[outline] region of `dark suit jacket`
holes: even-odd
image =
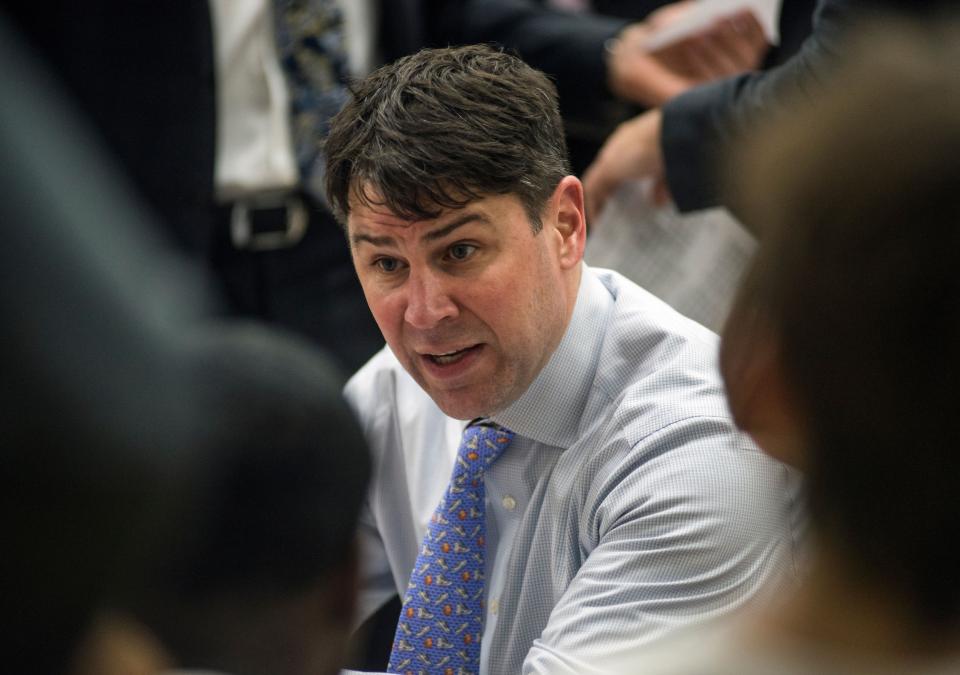
[[[593,158],[606,136],[616,124],[639,112],[638,108],[614,100],[607,87],[604,42],[617,35],[629,22],[643,19],[652,11],[666,4],[669,0],[594,0],[595,13],[573,14],[549,10],[542,0],[407,0],[395,3],[395,7],[406,7],[407,25],[417,24],[422,27],[421,41],[436,46],[485,42],[493,42],[514,50],[527,62],[552,76],[558,87],[561,110],[567,124],[568,142],[575,169],[585,167]],[[780,21],[781,44],[769,54],[763,67],[768,68],[779,64],[794,54],[810,33],[815,0],[784,0]]]
[[[212,30],[209,3],[204,0],[93,0],[81,3],[70,0],[12,0],[6,8],[12,23],[65,87],[100,134],[100,139],[128,173],[140,194],[160,216],[160,220],[183,250],[205,259],[213,225],[215,129],[215,101]],[[389,61],[426,45],[425,0],[387,0],[380,3],[381,52]],[[145,127],[155,132],[144,134]]]
[[[593,14],[578,15],[550,10],[534,0],[423,0],[425,40],[435,46],[480,43],[497,43],[515,51],[528,63],[556,78],[562,105],[576,107],[578,102],[594,103],[598,96],[606,95],[606,67],[604,59],[604,42],[618,33],[630,21],[626,19]]]
[[[208,3],[195,0],[92,0],[80,4],[71,0],[46,0],[42,3],[14,0],[7,9],[15,25],[67,89],[137,187],[140,194],[161,217],[177,243],[188,250],[202,248],[209,228],[213,189],[215,108],[210,17]]]
[[[818,94],[819,82],[843,52],[847,32],[871,12],[890,10],[915,14],[935,10],[949,3],[941,0],[821,0],[814,21],[814,31],[796,55],[779,67],[772,70],[735,77],[696,88],[664,105],[661,141],[669,187],[680,211],[688,211],[719,205],[718,167],[744,128],[758,117],[783,109],[798,91],[811,99]]]

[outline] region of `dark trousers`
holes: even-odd
[[[213,241],[210,246],[210,267],[224,297],[228,314],[256,318],[305,336],[336,359],[346,375],[352,374],[383,345],[383,338],[368,308],[354,270],[344,232],[325,208],[305,199],[309,214],[309,223],[305,234],[299,242],[289,247],[263,251],[239,249],[230,240],[229,209],[218,207]]]

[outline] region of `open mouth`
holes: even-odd
[[[439,354],[426,354],[425,357],[432,362],[440,366],[450,365],[458,362],[470,354],[478,350],[481,345],[474,345],[463,349]]]

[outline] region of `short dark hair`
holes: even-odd
[[[738,174],[739,214],[761,237],[761,245],[728,327],[739,333],[752,308],[767,323],[778,346],[785,379],[797,397],[810,442],[808,480],[811,514],[817,531],[868,576],[911,603],[919,620],[939,626],[960,622],[960,554],[949,543],[960,538],[957,502],[960,491],[960,444],[955,426],[960,414],[960,152],[960,33],[957,26],[898,26],[896,30],[876,24],[865,28],[850,58],[812,108],[809,103],[772,125],[732,173]]]
[[[330,204],[341,223],[346,223],[351,195],[366,204],[384,205],[397,215],[418,219],[436,217],[442,208],[459,208],[484,195],[513,193],[518,196],[537,231],[544,205],[561,179],[571,173],[554,84],[543,74],[511,55],[486,45],[424,50],[382,67],[352,87],[352,97],[334,119],[325,145],[327,160],[326,187]]]
[[[218,652],[229,642],[231,618],[243,621],[246,617],[223,617],[209,625],[203,617],[216,616],[225,600],[232,614],[261,612],[264,605],[300,597],[353,565],[357,519],[365,494],[371,464],[363,434],[341,395],[342,376],[331,361],[299,341],[256,326],[243,324],[208,328],[193,341],[197,387],[207,405],[207,430],[197,450],[204,456],[178,515],[179,525],[149,547],[147,587],[133,592],[132,608],[185,665],[222,668],[231,654]]]

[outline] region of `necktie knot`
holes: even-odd
[[[485,469],[495,462],[509,445],[514,436],[514,432],[489,422],[484,421],[479,423],[471,423],[464,431],[457,457],[457,464],[459,469],[472,475],[482,474]]]

